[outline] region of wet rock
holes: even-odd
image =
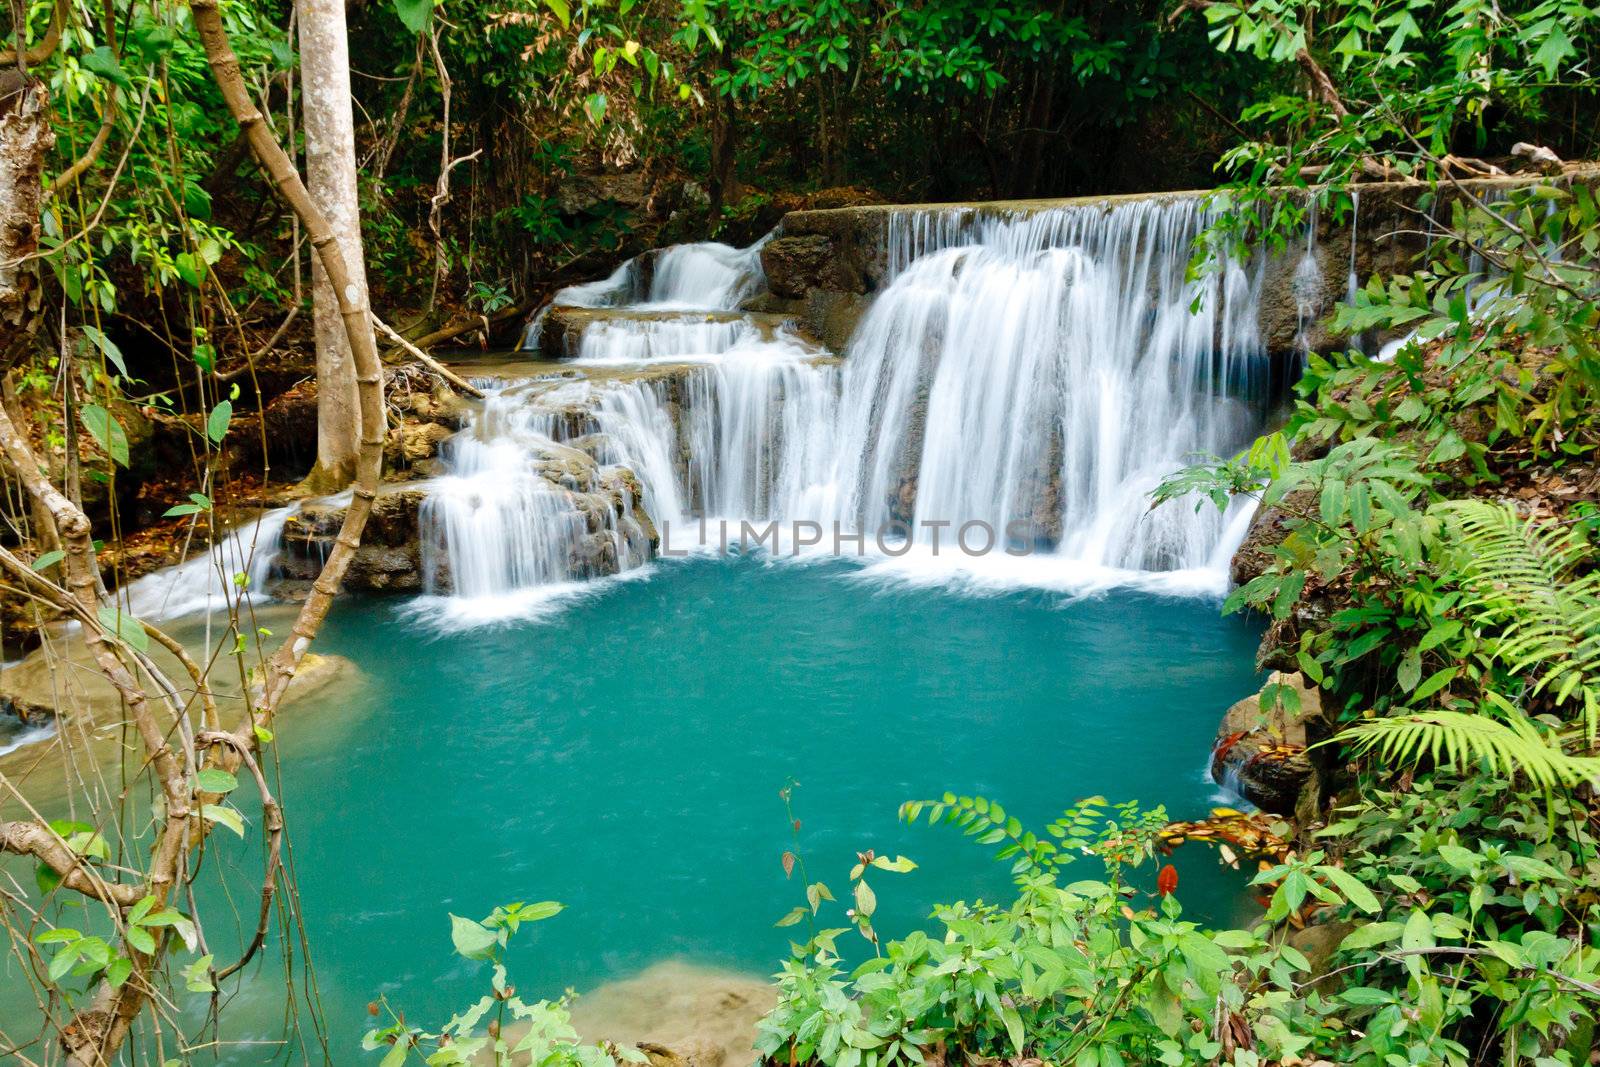
[[[51,707],[16,696],[0,693],[0,716],[10,717],[26,725],[41,725],[53,719],[55,713]]]
[[[267,449],[267,457],[275,473],[292,479],[310,471],[315,461],[317,442],[317,394],[315,380],[307,380],[298,384],[271,400],[261,414]]]
[[[427,491],[417,487],[400,485],[386,488],[377,495],[357,549],[343,580],[343,588],[376,591],[416,592],[422,589],[422,561],[420,541],[420,508]],[[332,549],[348,506],[314,501],[305,505],[298,514],[290,516],[285,524],[279,578],[292,583],[313,580]]]
[[[776,237],[761,249],[761,260],[770,291],[780,297],[790,299],[803,297],[810,288],[842,290],[846,281],[834,270],[837,262],[833,241],[822,233],[809,235]]]
[[[1290,816],[1304,804],[1303,793],[1321,785],[1307,748],[1328,735],[1328,724],[1324,717],[1319,690],[1298,674],[1272,673],[1262,692],[1238,701],[1224,714],[1213,751],[1211,774],[1218,783],[1235,790],[1262,810]],[[1264,707],[1263,696],[1278,686],[1287,686],[1289,694]]]
[[[409,469],[438,456],[443,445],[457,431],[439,422],[421,422],[408,418],[402,424],[390,430],[385,441],[385,457],[392,468]]]

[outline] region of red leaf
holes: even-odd
[[[1179,882],[1178,873],[1173,865],[1167,864],[1161,868],[1157,880],[1157,889],[1158,895],[1163,896],[1169,895],[1175,891]]]
[[[782,864],[786,878],[791,876],[797,860],[795,854],[789,851],[785,851],[782,855]]]

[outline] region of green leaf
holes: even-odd
[[[238,784],[236,777],[232,774],[219,768],[205,768],[200,771],[197,777],[201,791],[216,794],[226,794],[237,788]]]
[[[238,811],[228,806],[216,804],[204,804],[202,808],[202,814],[205,819],[213,823],[227,827],[242,839],[244,835],[243,817]]]
[[[1001,1014],[1004,1025],[1013,1047],[1018,1056],[1022,1056],[1024,1047],[1024,1031],[1023,1022],[1017,1008],[1002,1004]]]
[[[181,970],[181,974],[184,978],[189,991],[199,993],[205,993],[214,991],[216,987],[211,980],[209,972],[214,958],[212,954],[207,954],[198,958]]]
[[[393,0],[394,10],[407,29],[414,34],[418,34],[426,30],[433,8],[433,0]]]
[[[557,17],[564,29],[571,26],[571,15],[569,5],[566,0],[545,0],[546,5]]]
[[[1432,921],[1427,914],[1419,908],[1415,908],[1405,924],[1401,941],[1402,947],[1406,949],[1431,948],[1436,944]]]
[[[116,56],[109,47],[102,45],[81,58],[80,62],[83,67],[101,78],[126,89],[132,89],[132,83],[122,68]]]
[[[500,940],[497,933],[488,929],[478,922],[451,914],[451,935],[453,944],[458,954],[469,959],[488,959]]]
[[[520,909],[517,914],[517,918],[521,921],[528,922],[541,921],[552,917],[564,910],[564,905],[556,901],[541,901]]]
[[[1369,888],[1353,875],[1343,869],[1327,865],[1317,867],[1318,873],[1328,879],[1352,905],[1369,914],[1377,913],[1380,909],[1379,901]]]
[[[109,633],[113,634],[135,651],[148,652],[149,642],[148,634],[139,620],[114,605],[101,605],[96,613],[103,628]]]
[[[65,554],[63,550],[53,550],[36,557],[29,566],[36,572],[46,570],[62,561]]]
[[[207,436],[215,443],[221,443],[227,432],[231,421],[232,411],[232,402],[226,399],[219,402],[212,410],[207,420]]]
[[[126,957],[118,956],[107,965],[105,975],[108,984],[114,989],[120,988],[131,974],[133,965],[131,960]]]
[[[117,345],[108,338],[100,329],[84,323],[80,328],[84,334],[117,369],[118,373],[125,378],[130,377],[125,364],[123,355]]]
[[[78,961],[80,954],[78,947],[78,941],[65,946],[53,956],[47,970],[49,979],[53,982],[59,982],[71,969]]]
[[[1417,687],[1411,698],[1414,701],[1425,699],[1433,695],[1445,687],[1458,674],[1458,667],[1451,666],[1442,669],[1431,675]]]
[[[808,908],[798,905],[774,924],[777,927],[786,927],[798,924],[808,913]]]
[[[1534,64],[1543,67],[1546,79],[1554,79],[1563,60],[1577,53],[1570,38],[1559,20],[1553,19],[1542,43],[1531,58]]]
[[[125,430],[117,419],[105,408],[94,404],[86,404],[79,409],[80,420],[102,450],[115,462],[126,468],[129,464],[129,446]]]
[[[204,260],[187,251],[174,257],[173,266],[179,276],[190,286],[198,289],[201,285],[207,270]]]
[[[856,883],[855,894],[856,909],[859,916],[869,918],[876,911],[876,895],[865,881]]]
[[[156,951],[156,942],[154,936],[142,926],[131,925],[126,927],[125,936],[129,945],[148,956]]]
[[[608,102],[605,93],[594,93],[587,98],[585,104],[585,111],[592,124],[599,125],[605,117]]]

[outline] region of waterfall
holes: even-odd
[[[460,432],[446,442],[442,455],[448,472],[430,481],[419,516],[425,605],[446,604],[450,620],[467,623],[535,614],[573,592],[573,584],[632,569],[650,558],[651,534],[636,509],[637,484],[622,467],[600,461],[586,435],[593,425],[584,408],[588,385],[538,382],[510,386],[485,382],[485,399]]]
[[[1180,503],[1149,511],[1148,493],[1193,453],[1226,453],[1248,441],[1257,423],[1250,400],[1265,386],[1265,361],[1256,323],[1260,268],[1233,263],[1198,281],[1185,277],[1193,239],[1208,220],[1199,200],[1185,199],[1057,209],[1019,217],[974,218],[970,209],[951,209],[948,220],[890,221],[890,245],[908,257],[925,247],[947,246],[911,259],[872,306],[849,346],[844,382],[835,481],[838,518],[870,530],[897,518],[910,523],[914,541],[931,546],[936,523],[983,522],[996,531],[1025,530],[1059,557],[1088,568],[1167,571],[1209,567],[1227,523],[1223,516]]]
[[[646,307],[727,310],[737,308],[743,300],[755,294],[763,280],[759,254],[770,235],[743,250],[719,243],[686,244],[671,246],[657,254]]]
[[[519,348],[525,351],[536,350],[543,322],[550,306],[599,309],[630,307],[667,311],[731,311],[759,290],[764,280],[760,262],[760,250],[773,237],[770,233],[745,249],[714,242],[673,245],[626,261],[605,279],[563,288],[530,320]]]
[[[240,594],[235,575],[246,575],[245,590],[259,591],[268,583],[278,556],[285,522],[294,508],[281,508],[264,511],[260,516],[233,529],[209,550],[179,565],[157,571],[129,583],[122,592],[130,615],[153,622],[222,609]]]
[[[579,322],[575,379],[544,377],[494,388],[467,428],[446,446],[447,474],[435,482],[421,512],[427,588],[474,619],[527,614],[528,605],[568,594],[583,579],[637,571],[652,558],[652,530],[681,550],[702,521],[728,522],[734,539],[745,522],[814,523],[823,530],[864,534],[877,573],[1076,586],[1130,582],[1216,590],[1226,585],[1226,565],[1250,518],[1243,504],[1222,514],[1181,501],[1151,510],[1148,496],[1163,478],[1197,454],[1231,454],[1259,431],[1268,374],[1257,318],[1262,276],[1260,257],[1191,278],[1192,241],[1212,219],[1199,197],[1169,197],[1011,213],[963,207],[888,212],[884,284],[839,360],[802,340],[780,320],[732,311],[761,286],[758,246],[681,245],[626,265],[604,282],[565,290],[556,301],[605,310]],[[980,559],[957,550],[956,531],[974,523],[986,526],[992,551]],[[1316,267],[1313,243],[1301,259]]]

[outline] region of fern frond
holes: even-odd
[[[1522,775],[1547,792],[1557,786],[1573,787],[1588,782],[1600,782],[1600,757],[1573,756],[1549,742],[1531,721],[1520,715],[1500,720],[1486,715],[1440,710],[1364,721],[1340,733],[1334,740],[1350,744],[1358,752],[1374,752],[1390,765],[1414,765],[1425,758],[1463,773],[1480,761],[1509,779]]]
[[[1534,679],[1534,693],[1547,692],[1560,704],[1575,699],[1581,707],[1589,739],[1593,742],[1600,727],[1595,688],[1600,682],[1600,573],[1571,577],[1587,556],[1588,545],[1575,531],[1556,524],[1523,520],[1511,506],[1476,500],[1455,500],[1436,505],[1462,554],[1461,566],[1468,596],[1462,605],[1479,625],[1500,631],[1495,654],[1511,673],[1526,673]]]

